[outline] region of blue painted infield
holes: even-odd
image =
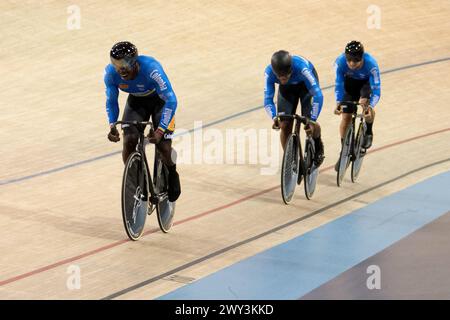
[[[384,249],[449,211],[450,207],[449,189],[450,183],[450,171],[426,180],[375,202],[309,232],[214,273],[191,284],[187,285],[159,298],[160,299],[296,299],[334,278],[343,272]]]

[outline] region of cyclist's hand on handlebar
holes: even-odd
[[[110,128],[110,132],[108,134],[108,139],[112,142],[116,142],[120,141],[120,136],[119,132],[115,126],[111,126]]]
[[[158,128],[155,132],[152,128],[150,131],[148,135],[149,141],[150,143],[157,144],[162,140],[164,133],[161,129]]]
[[[342,113],[342,105],[339,103],[337,103],[337,105],[334,111],[334,114],[339,115]]]
[[[360,98],[359,101],[359,103],[363,108],[365,112],[367,111],[369,104],[369,99],[367,98]]]
[[[309,136],[312,135],[313,131],[313,127],[312,122],[308,121],[306,125],[305,123],[304,129],[305,133]]]
[[[364,111],[363,115],[366,121],[371,122],[373,121],[374,113],[373,109],[369,104],[364,110]]]
[[[272,128],[274,130],[279,130],[280,128],[280,122],[278,117],[276,117],[273,119],[273,123]]]

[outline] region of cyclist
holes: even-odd
[[[380,74],[377,62],[371,55],[365,52],[362,43],[357,41],[351,41],[346,45],[345,50],[336,60],[335,65],[336,76],[335,85],[336,108],[334,112],[338,115],[342,114],[340,126],[341,145],[347,127],[351,124],[352,115],[356,110],[355,106],[341,106],[341,101],[358,101],[363,107],[367,128],[366,134],[363,142],[363,146],[366,150],[371,147],[373,139],[373,124],[375,116],[374,108],[380,98],[381,85],[380,80]],[[336,171],[338,171],[339,163],[339,159],[335,166]]]
[[[323,100],[323,96],[319,84],[318,75],[312,63],[302,56],[292,55],[283,49],[272,54],[271,64],[266,67],[265,72],[265,79],[264,102],[265,110],[273,121],[273,129],[281,128],[280,138],[283,149],[292,130],[293,120],[279,120],[277,115],[295,115],[299,99],[301,104],[301,114],[311,120],[304,128],[307,134],[312,134],[315,144],[315,156],[314,161],[318,167],[323,163],[324,157],[324,148],[321,136],[321,129],[317,119],[321,111]],[[275,91],[275,83],[279,84],[277,100],[277,110],[274,104],[273,99]]]
[[[155,143],[162,156],[162,160],[169,170],[169,180],[168,197],[171,202],[176,201],[181,192],[179,176],[176,170],[176,164],[172,158],[172,137],[175,127],[174,115],[177,107],[177,99],[168,78],[159,62],[152,57],[138,54],[136,46],[126,40],[115,44],[110,51],[110,59],[111,63],[106,66],[104,80],[106,87],[106,109],[110,127],[108,139],[113,142],[120,142],[120,135],[113,123],[117,121],[119,113],[118,96],[120,90],[129,93],[123,114],[122,121],[149,121],[151,115],[153,124],[158,126],[149,136],[150,142]],[[139,135],[139,131],[145,128],[122,124],[123,134],[123,147],[122,156],[124,164],[131,153],[135,150]]]

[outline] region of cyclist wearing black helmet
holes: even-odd
[[[162,156],[163,161],[169,170],[169,186],[168,195],[169,201],[176,201],[181,192],[179,177],[174,160],[171,156],[172,152],[172,135],[175,128],[174,116],[177,105],[177,99],[168,78],[159,62],[151,56],[138,55],[137,49],[132,43],[125,41],[114,44],[110,52],[111,63],[105,69],[104,81],[106,86],[106,109],[110,125],[109,140],[115,142],[120,141],[120,135],[117,129],[112,124],[117,121],[119,114],[118,95],[120,90],[129,93],[123,114],[122,121],[148,121],[151,116],[156,129],[150,137],[150,142],[155,143]],[[124,164],[135,148],[140,134],[136,126],[122,125],[124,137],[122,155]]]
[[[341,106],[341,101],[358,101],[364,108],[364,114],[367,126],[367,129],[363,147],[367,149],[371,147],[373,139],[373,133],[372,128],[375,115],[374,107],[379,102],[381,89],[380,78],[380,74],[377,62],[371,55],[365,52],[362,43],[355,41],[351,41],[346,45],[345,50],[336,60],[335,65],[336,76],[335,87],[335,93],[337,106],[335,110],[335,114],[342,114],[340,129],[341,143],[346,129],[351,122],[352,114],[356,111],[354,107],[346,106]],[[334,169],[338,170],[339,159]]]
[[[293,120],[287,120],[279,121],[276,115],[290,115],[295,114],[299,100],[301,104],[301,111],[302,115],[310,119],[310,124],[304,127],[308,134],[312,134],[315,142],[316,155],[314,160],[317,166],[321,165],[324,159],[324,149],[321,137],[321,129],[317,119],[320,113],[323,102],[323,96],[320,87],[317,73],[312,63],[303,57],[299,56],[292,56],[288,51],[280,50],[273,54],[271,60],[271,64],[266,67],[265,74],[264,106],[270,118],[274,121],[273,126],[274,129],[281,128],[280,139],[284,150],[288,136],[292,131]],[[277,103],[277,110],[273,100],[275,92],[275,83],[279,84]]]

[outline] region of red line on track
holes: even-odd
[[[87,252],[80,255],[61,260],[57,262],[31,271],[5,280],[0,281],[0,286],[1,286],[27,278],[34,275],[41,273],[86,257],[91,256],[131,241],[128,239],[124,239]],[[174,225],[179,225],[208,215],[228,208],[279,188],[279,184],[278,186],[271,187],[229,203],[181,220],[174,222]],[[440,130],[424,134],[399,141],[377,148],[372,149],[369,153],[373,153],[379,151],[395,146],[430,136],[445,132],[450,130],[450,128],[446,128]],[[155,228],[144,233],[144,235],[152,234],[160,230]],[[335,166],[331,166],[321,169],[321,172],[328,170]]]

